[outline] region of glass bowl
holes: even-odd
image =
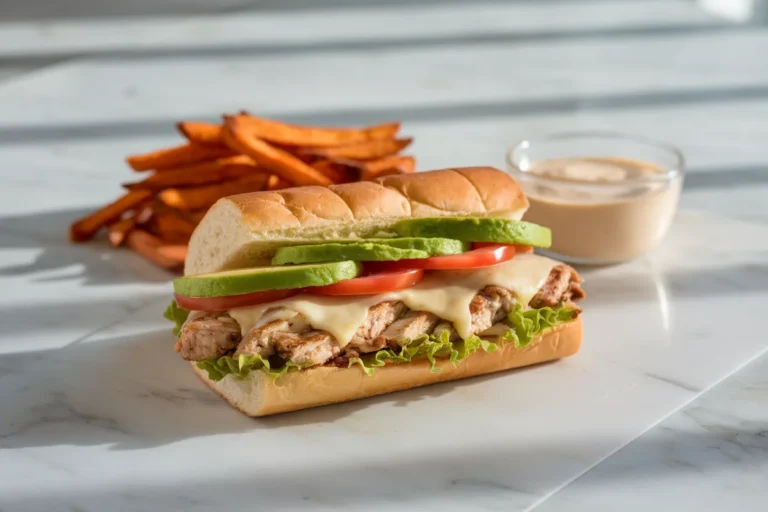
[[[676,212],[684,176],[684,158],[680,151],[669,145],[640,137],[608,132],[574,132],[557,134],[521,141],[509,149],[506,156],[508,172],[520,183],[531,205],[523,219],[551,228],[553,237],[552,246],[545,252],[564,261],[583,264],[613,264],[637,258],[656,247],[666,235]]]

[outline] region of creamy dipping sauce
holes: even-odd
[[[588,157],[547,159],[531,162],[520,179],[530,204],[525,220],[549,227],[553,233],[553,243],[549,250],[576,262],[593,263],[611,263],[632,259],[654,248],[664,237],[673,219],[682,185],[682,173],[671,177],[666,170],[649,162],[618,158]]]

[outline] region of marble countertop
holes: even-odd
[[[768,473],[767,338],[754,331],[768,296],[768,67],[755,65],[768,49],[768,32],[759,25],[726,23],[684,0],[557,2],[372,2],[364,7],[337,0],[322,8],[296,0],[253,7],[231,0],[214,16],[193,5],[183,14],[103,13],[98,17],[11,16],[0,28],[0,89],[0,326],[0,511],[74,510],[570,510],[763,510]],[[576,357],[551,365],[259,420],[242,417],[202,386],[170,350],[171,336],[160,314],[169,298],[169,275],[127,252],[111,250],[102,242],[72,247],[65,238],[70,220],[119,193],[118,184],[132,176],[120,160],[126,154],[175,142],[172,123],[183,118],[207,119],[242,108],[291,120],[321,123],[364,123],[389,118],[403,119],[422,168],[485,164],[502,167],[505,148],[519,138],[562,129],[608,128],[665,139],[683,149],[690,164],[680,212],[666,242],[651,255],[626,265],[588,270],[584,349]]]

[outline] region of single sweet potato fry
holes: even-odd
[[[272,191],[273,190],[277,190],[285,188],[288,188],[292,186],[292,184],[286,180],[276,175],[270,175],[267,185],[266,190]]]
[[[384,176],[406,173],[401,168],[397,167],[390,167],[388,168],[384,168],[373,171],[369,171],[365,170],[361,171],[360,176],[360,181],[370,181],[376,178]]]
[[[279,145],[272,143],[268,143],[271,145],[291,155],[301,161],[311,166],[315,162],[322,160],[324,158],[317,156],[308,153],[304,153],[308,148],[286,146],[284,145]]]
[[[138,189],[157,190],[174,187],[196,186],[233,180],[258,172],[259,168],[252,159],[244,155],[235,156],[158,172],[139,182],[124,184],[123,186],[130,190]]]
[[[302,150],[302,153],[322,157],[333,160],[345,159],[360,160],[366,161],[380,159],[392,155],[407,147],[412,141],[411,137],[403,139],[383,139],[335,147],[310,149]]]
[[[166,207],[151,217],[150,221],[144,227],[147,231],[168,243],[187,243],[192,234],[196,225],[182,216],[177,210]]]
[[[397,155],[374,160],[349,164],[361,169],[361,171],[366,171],[372,173],[378,172],[383,169],[395,168],[399,168],[405,173],[415,172],[416,164],[415,158],[411,156],[402,156]]]
[[[137,171],[145,171],[154,169],[160,171],[217,159],[235,155],[235,152],[226,147],[217,147],[198,145],[189,143],[171,148],[159,150],[151,153],[130,156],[125,159],[130,167]]]
[[[159,206],[164,206],[160,202],[155,200],[148,204],[137,208],[136,221],[137,226],[142,226],[148,223],[154,215]]]
[[[121,246],[129,234],[137,226],[136,215],[122,219],[111,224],[107,227],[108,231],[108,237],[110,244],[116,247]]]
[[[286,180],[299,186],[310,185],[330,185],[334,183],[326,176],[290,154],[274,147],[252,135],[243,125],[241,118],[227,117],[225,121],[224,139],[228,146],[237,151],[250,157],[266,169]]]
[[[359,179],[363,181],[368,181],[378,177],[394,174],[410,173],[415,172],[415,158],[408,156],[392,156],[376,160],[351,164],[359,169]]]
[[[171,270],[179,269],[184,264],[184,259],[180,257],[179,251],[169,250],[168,245],[163,243],[160,239],[140,229],[135,229],[130,232],[126,239],[126,245],[148,260],[164,268]]]
[[[184,210],[197,210],[209,207],[220,198],[243,193],[263,190],[267,184],[268,175],[259,173],[236,180],[223,183],[198,187],[181,189],[177,188],[164,189],[158,196],[161,201],[168,206]]]
[[[356,180],[360,173],[355,169],[343,164],[326,160],[320,160],[312,164],[312,167],[319,171],[332,180],[336,184],[348,183]]]
[[[400,123],[396,122],[377,125],[361,128],[332,128],[299,126],[249,115],[245,112],[236,116],[243,130],[247,130],[250,135],[268,142],[290,146],[299,146],[307,148],[327,147],[357,143],[380,139],[389,139],[394,138],[400,127]]]
[[[116,201],[77,221],[70,226],[70,239],[74,242],[82,242],[90,239],[103,227],[118,220],[127,211],[135,207],[151,197],[153,192],[144,190],[138,190],[134,191],[130,191]]]
[[[200,222],[207,212],[208,208],[207,207],[199,210],[191,211],[177,210],[177,213],[181,216],[187,221],[196,226]]]
[[[183,264],[186,258],[188,247],[186,244],[169,244],[167,245],[162,245],[157,248],[159,254],[166,258],[177,261],[181,264]]]
[[[183,121],[176,124],[180,133],[191,142],[199,145],[218,146],[223,146],[224,144],[221,136],[222,126],[217,124],[198,121]]]

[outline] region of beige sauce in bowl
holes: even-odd
[[[682,185],[682,173],[671,177],[666,170],[648,162],[617,158],[587,157],[549,159],[532,162],[523,174],[522,184],[530,203],[530,208],[524,216],[525,220],[549,227],[553,233],[553,243],[549,250],[572,261],[587,263],[613,263],[635,258],[654,248],[664,237],[673,219]]]

